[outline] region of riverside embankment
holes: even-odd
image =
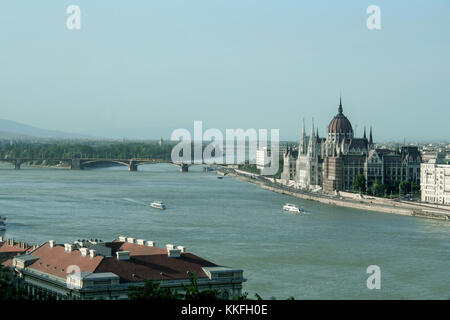
[[[280,184],[273,179],[235,169],[217,167],[217,174],[231,176],[236,179],[257,185],[264,189],[291,196],[308,200],[316,201],[333,206],[347,207],[380,212],[394,214],[444,220],[450,220],[450,208],[435,207],[423,204],[397,200],[393,200],[377,197],[366,196],[358,194],[345,192],[339,192],[334,195],[298,189]]]

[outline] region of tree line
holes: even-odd
[[[354,191],[375,196],[382,196],[386,197],[389,195],[404,195],[417,192],[420,190],[420,186],[416,183],[410,180],[406,181],[395,181],[391,183],[385,184],[382,183],[381,180],[377,179],[368,187],[366,185],[366,179],[364,175],[360,174],[354,178],[352,184]]]
[[[143,158],[151,158],[169,160],[171,156],[171,152],[173,145],[169,143],[160,144],[156,142],[145,143],[143,142],[130,142],[98,143],[93,142],[91,143],[27,143],[5,144],[0,145],[0,158],[4,160],[11,159],[45,159],[49,160],[56,159],[98,158],[113,158],[120,159]]]

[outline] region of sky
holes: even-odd
[[[168,137],[173,128],[192,129],[194,120],[202,120],[204,128],[280,129],[281,139],[299,139],[303,117],[307,124],[307,133],[313,117],[322,137],[330,121],[336,113],[341,93],[345,113],[351,122],[357,136],[362,136],[363,126],[373,126],[374,141],[450,139],[448,128],[450,115],[450,0],[417,1],[405,0],[340,1],[260,0],[70,0],[2,0],[0,6],[0,117],[47,129],[81,133],[148,138]],[[366,26],[368,5],[378,5],[381,10],[381,30],[369,30]],[[74,4],[81,8],[81,30],[67,30],[67,7]]]

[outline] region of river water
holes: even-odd
[[[217,264],[244,269],[244,276],[248,279],[243,288],[252,296],[255,292],[266,298],[284,299],[293,296],[297,299],[450,299],[450,222],[424,219],[335,207],[274,193],[229,177],[218,179],[215,173],[205,173],[200,166],[190,167],[188,173],[181,174],[178,167],[167,164],[141,165],[138,172],[129,172],[126,167],[117,167],[77,171],[23,166],[21,170],[14,170],[7,164],[0,164],[0,213],[7,217],[8,230],[2,236],[32,243],[40,243],[52,239],[58,242],[69,242],[83,238],[110,240],[122,235],[156,241],[158,246],[173,243],[186,246],[187,250]],[[381,289],[367,290],[366,281],[369,276],[366,271],[371,264],[381,268]],[[299,215],[282,212],[281,207],[287,202],[302,206],[309,212]],[[147,205],[153,200],[163,200],[169,208],[164,211],[153,210]]]

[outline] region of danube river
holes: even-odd
[[[256,291],[264,298],[284,299],[293,296],[297,299],[450,299],[450,222],[394,215],[335,207],[278,194],[228,177],[219,180],[214,172],[206,173],[199,167],[190,167],[188,173],[181,174],[178,167],[166,164],[140,166],[137,172],[129,172],[126,167],[121,167],[76,171],[60,169],[22,167],[19,171],[6,164],[0,164],[0,213],[7,217],[8,231],[2,236],[39,244],[52,239],[58,242],[69,242],[83,238],[97,238],[108,241],[122,235],[156,241],[158,246],[173,243],[186,246],[187,250],[218,264],[244,269],[244,275],[248,280],[243,287],[252,297]],[[367,275],[366,270],[369,265],[378,265],[381,269],[381,290],[369,290],[366,286]],[[309,212],[301,215],[285,213],[280,209],[287,201],[302,206]],[[152,209],[147,205],[153,200],[163,200],[169,208],[165,212]]]

